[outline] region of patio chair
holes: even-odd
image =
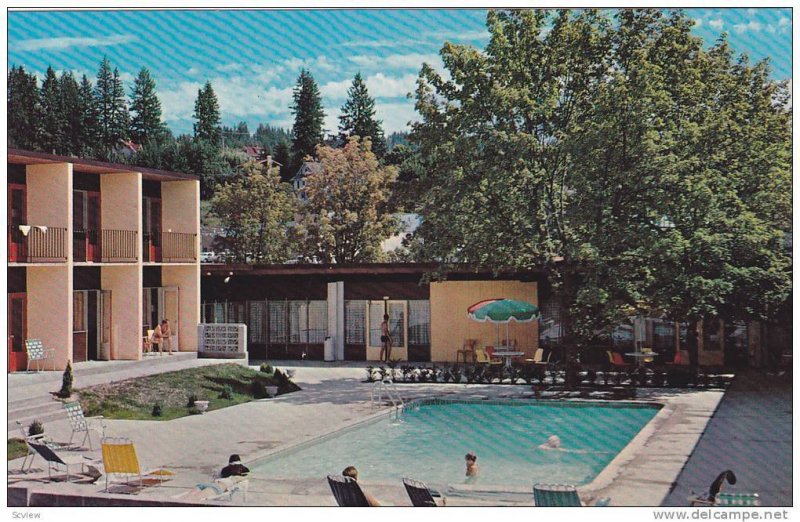
[[[676,353],[675,354],[673,359],[671,362],[667,362],[664,364],[669,365],[682,365],[683,363],[681,350],[679,349],[674,352]]]
[[[485,364],[491,366],[495,366],[502,365],[503,361],[500,359],[491,357],[484,349],[476,348],[475,351],[475,362],[481,364]]]
[[[143,354],[153,354],[153,346],[152,337],[154,333],[154,330],[150,329],[146,330],[146,334],[143,338]]]
[[[475,362],[475,348],[478,341],[475,339],[465,339],[461,349],[457,350],[456,361],[458,363],[460,357],[463,356],[464,363],[467,364],[467,357],[469,356],[471,362]]]
[[[26,339],[25,342],[27,357],[27,366],[26,371],[30,372],[31,363],[35,361],[36,363],[37,372],[41,372],[41,362],[51,359],[53,372],[55,369],[55,363],[54,358],[55,350],[50,348],[45,348],[41,340],[39,339]]]
[[[158,468],[142,473],[134,445],[128,438],[103,438],[101,442],[103,465],[106,478],[106,486],[104,491],[108,492],[110,475],[124,476],[125,480],[124,485],[130,486],[130,480],[138,477],[139,488],[156,483],[160,485],[165,480],[174,475],[172,471],[162,468]]]
[[[629,368],[633,365],[625,362],[622,357],[618,352],[606,351],[609,359],[610,364],[612,367],[625,368]]]
[[[402,481],[414,507],[437,507],[433,493],[424,483],[408,478],[403,478]],[[446,502],[442,496],[443,504]],[[438,492],[436,496],[440,496]]]
[[[34,441],[32,442],[43,444],[54,450],[63,449],[60,445],[47,438],[44,433],[29,435],[27,430],[23,424],[18,420],[15,420],[16,424],[22,435],[22,440],[26,442],[27,452],[20,469],[24,473],[30,471],[33,461],[38,453],[27,442]],[[28,464],[28,469],[26,472],[25,465]],[[27,460],[30,456],[30,461]]]
[[[575,487],[571,485],[549,484],[535,484],[533,488],[534,502],[536,507],[579,507],[583,506]],[[610,500],[609,498],[602,498],[596,502],[595,506],[607,506]]]
[[[340,475],[328,475],[327,479],[335,499],[340,507],[369,507],[369,503],[359,485],[354,479]]]
[[[55,468],[57,472],[60,466],[64,466],[67,476],[68,483],[70,479],[70,466],[81,465],[81,472],[83,473],[86,466],[97,463],[98,462],[85,456],[75,455],[59,455],[50,447],[42,441],[26,440],[27,444],[31,448],[38,454],[42,456],[48,464],[48,479],[52,481],[52,470]],[[99,478],[99,474],[91,478]]]
[[[76,402],[65,402],[64,407],[68,416],[72,430],[72,434],[68,443],[71,444],[76,433],[86,433],[80,447],[83,447],[88,439],[90,450],[93,450],[90,434],[90,431],[95,431],[100,434],[101,439],[105,437],[105,433],[106,425],[102,416],[93,417],[89,419],[85,417],[80,403]],[[89,420],[100,420],[100,425],[99,427],[89,423]]]
[[[525,359],[525,364],[534,364],[541,365],[545,366],[550,364],[550,360],[552,356],[552,349],[548,354],[546,360],[543,360],[543,355],[544,351],[542,348],[538,348],[534,353],[533,358],[529,359]]]

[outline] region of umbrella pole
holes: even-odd
[[[510,320],[506,322],[507,329],[506,335],[506,347],[510,347],[510,343],[509,328]]]
[[[499,346],[499,323],[496,323],[496,346]]]

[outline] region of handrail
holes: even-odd
[[[143,242],[144,260],[147,262],[197,262],[197,234],[193,233],[171,232],[145,232],[143,235]],[[150,252],[150,247],[154,248],[154,252]]]
[[[390,377],[387,376],[379,381],[375,382],[371,389],[370,401],[371,409],[374,409],[376,404],[379,406],[382,405],[384,393],[389,401],[391,401],[393,407],[396,414],[399,414],[400,410],[405,406],[404,402],[397,392],[394,383]],[[376,392],[377,390],[377,401],[375,398]]]
[[[8,225],[8,262],[34,263],[43,262],[59,263],[67,261],[66,248],[66,227],[39,226],[35,225]]]

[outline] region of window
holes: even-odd
[[[327,301],[289,301],[289,342],[292,344],[322,344],[327,334]]]
[[[286,325],[288,301],[269,301],[267,305],[269,317],[269,343],[287,343],[287,323]]]
[[[365,318],[366,301],[360,300],[345,300],[345,344],[365,345],[365,341],[366,317]]]
[[[408,300],[409,320],[409,344],[422,345],[430,345],[430,302],[427,300]]]
[[[247,325],[249,342],[260,344],[265,344],[267,340],[264,325],[266,318],[266,302],[260,301],[253,301],[248,303],[248,320]]]

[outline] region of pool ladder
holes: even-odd
[[[404,402],[400,397],[391,378],[385,377],[379,381],[376,381],[371,389],[370,399],[371,403],[371,410],[375,408],[376,404],[379,408],[383,402],[384,396],[391,402],[396,416],[397,416],[404,406]]]

